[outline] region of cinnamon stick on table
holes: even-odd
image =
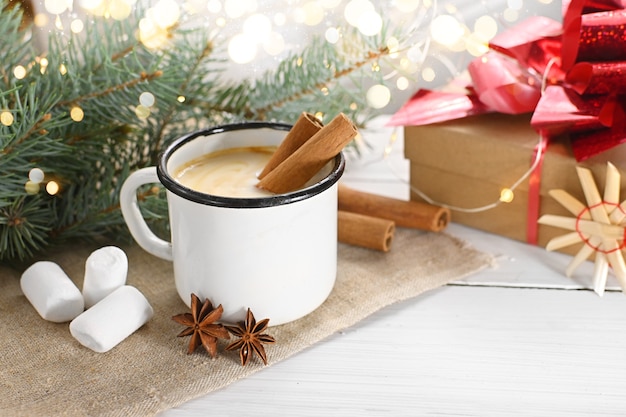
[[[401,200],[354,190],[340,183],[338,193],[338,209],[342,210],[377,217],[394,221],[397,226],[412,228],[431,231],[440,231],[444,229],[450,221],[451,216],[450,209],[420,202]]]
[[[257,185],[259,187],[277,194],[281,194],[299,189],[309,180],[327,163],[338,154],[357,134],[357,130],[354,124],[341,112],[328,124],[322,128],[296,150],[261,179]]]
[[[338,241],[348,244],[381,251],[388,252],[390,248],[394,235],[395,229],[395,225],[393,221],[365,215],[338,210]]]
[[[263,178],[271,171],[305,143],[309,139],[323,127],[322,122],[310,113],[302,112],[298,119],[274,153],[258,177],[259,179]]]

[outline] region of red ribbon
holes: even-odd
[[[533,160],[539,158],[535,167],[529,177],[529,184],[527,208],[527,218],[526,239],[527,243],[535,245],[538,243],[538,223],[540,204],[540,194],[541,176],[544,157],[548,142],[542,134],[540,141],[534,151]]]
[[[549,137],[567,132],[572,134],[572,146],[576,160],[581,161],[626,141],[626,123],[622,123],[626,99],[626,11],[620,0],[574,0],[564,3],[565,11],[562,25],[546,17],[534,16],[496,37],[490,44],[490,52],[469,63],[468,70],[471,80],[466,91],[457,93],[442,93],[425,90],[418,91],[391,119],[390,125],[418,125],[450,120],[470,115],[491,112],[514,114],[533,112],[531,124],[535,129],[543,131]]]

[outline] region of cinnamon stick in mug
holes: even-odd
[[[309,139],[315,135],[323,126],[322,122],[313,115],[309,113],[303,112],[274,153],[265,166],[263,170],[258,176],[259,180],[263,178],[271,171],[299,148]]]
[[[446,227],[450,220],[451,214],[448,208],[433,205],[421,202],[401,200],[355,190],[340,184],[338,194],[338,208],[341,210],[378,217],[394,221],[397,226],[412,228],[431,231],[441,231]]]
[[[259,187],[277,194],[281,194],[299,189],[309,180],[327,163],[338,154],[357,134],[357,130],[354,124],[344,114],[342,112],[309,139],[293,153],[261,179],[257,185]]]
[[[394,235],[395,229],[395,225],[393,221],[361,214],[354,213],[338,210],[338,241],[344,243],[385,252],[389,252]]]

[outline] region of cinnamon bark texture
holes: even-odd
[[[323,126],[322,122],[313,115],[309,113],[303,112],[274,153],[258,177],[259,179],[263,178],[271,171],[299,148],[309,139],[315,135]]]
[[[338,154],[357,134],[357,130],[353,123],[342,112],[322,128],[293,153],[261,179],[257,186],[263,189],[279,194],[285,193],[299,189],[310,179],[327,163]]]
[[[344,243],[385,252],[390,250],[395,230],[395,225],[393,221],[365,215],[338,210],[338,240]]]
[[[440,231],[444,229],[450,221],[451,216],[450,209],[420,202],[401,200],[354,190],[344,185],[340,185],[338,195],[338,206],[339,210],[362,214],[394,221],[397,226],[412,228],[431,231]]]

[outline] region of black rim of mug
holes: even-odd
[[[167,163],[171,155],[179,148],[188,142],[200,136],[208,136],[225,132],[240,130],[265,128],[283,131],[289,131],[292,126],[287,124],[268,122],[243,122],[245,123],[228,124],[192,132],[175,140],[159,155],[157,167],[157,176],[166,189],[183,198],[200,204],[233,208],[258,208],[285,205],[310,198],[326,190],[335,184],[343,173],[345,166],[345,158],[341,152],[335,157],[333,167],[330,173],[318,182],[310,186],[293,192],[265,197],[251,198],[233,198],[202,193],[186,187],[179,183],[170,176],[167,170]]]

